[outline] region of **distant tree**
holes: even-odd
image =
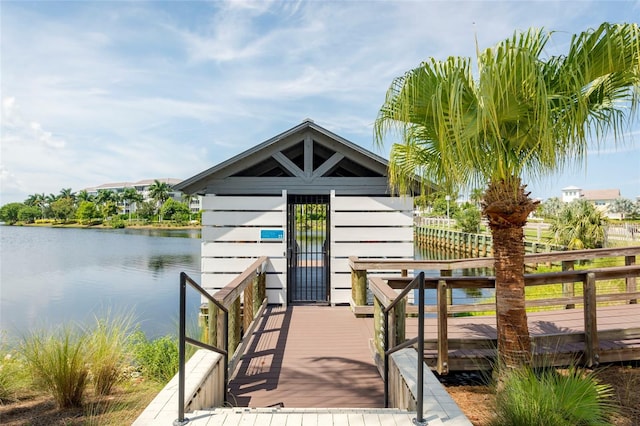
[[[18,219],[23,222],[28,223],[34,223],[37,219],[41,217],[42,213],[39,207],[26,205],[18,211]]]
[[[73,200],[68,197],[60,198],[53,202],[50,207],[53,215],[57,219],[65,222],[68,220],[75,217],[75,206]]]
[[[448,204],[449,217],[452,218],[458,213],[459,207],[456,201],[458,197],[457,194],[449,195],[450,199],[447,203],[446,198],[447,194],[443,192],[439,192],[434,195],[433,199],[431,206],[431,215],[437,217],[447,217],[447,206]]]
[[[59,198],[69,198],[73,201],[75,202],[76,198],[76,193],[71,190],[73,189],[69,188],[62,188],[58,197]]]
[[[8,224],[12,224],[16,223],[19,219],[19,213],[22,208],[24,208],[25,204],[16,202],[10,203],[3,205],[0,209],[0,220]]]
[[[136,213],[138,217],[143,218],[147,220],[151,220],[156,212],[156,206],[154,202],[144,201],[137,204]]]
[[[484,194],[484,190],[481,188],[475,188],[471,190],[470,196],[470,200],[479,210],[480,208],[482,200],[483,202]]]
[[[39,208],[41,212],[41,217],[45,218],[45,212],[46,206],[45,195],[44,193],[38,194],[37,193],[31,195],[25,200],[24,204],[29,206],[33,206]]]
[[[80,203],[84,201],[94,202],[94,197],[85,190],[82,190],[77,194],[76,201]]]
[[[612,213],[620,214],[620,219],[622,220],[628,216],[632,216],[634,211],[634,204],[631,200],[621,197],[619,197],[612,202],[608,209]]]
[[[178,222],[183,223],[188,221],[191,213],[190,208],[184,203],[179,202],[169,198],[162,206],[160,210],[162,217],[167,219],[174,220]]]
[[[560,212],[563,208],[565,203],[564,203],[557,197],[553,197],[548,199],[541,204],[541,215],[543,218],[550,219],[557,217]]]
[[[640,217],[640,200],[639,200],[634,203],[633,204],[633,210],[631,214],[631,218],[634,219],[639,219]]]
[[[76,214],[76,218],[82,222],[80,223],[86,223],[91,220],[95,218],[99,218],[101,216],[94,202],[88,201],[81,201],[77,209]]]
[[[133,187],[126,187],[121,194],[121,199],[125,202],[128,207],[129,217],[129,221],[131,221],[132,206],[142,202],[143,198],[141,194]]]
[[[603,247],[605,239],[605,229],[607,222],[607,218],[588,201],[581,199],[577,199],[565,205],[557,216],[552,221],[550,229],[553,235],[553,243],[565,246],[572,250],[583,249],[590,249]]]
[[[108,200],[108,201],[104,202],[100,207],[102,214],[104,218],[109,218],[117,214],[118,214],[118,205],[117,207],[116,201]]]
[[[98,190],[97,195],[95,198],[95,202],[100,206],[101,206],[109,202],[111,202],[115,204],[118,200],[117,201],[117,196],[115,192],[111,190],[107,190],[102,189]]]
[[[156,203],[160,217],[160,221],[162,221],[163,216],[160,210],[161,206],[169,199],[169,195],[171,188],[169,184],[160,181],[156,179],[153,184],[149,186],[148,190],[150,196]]]
[[[469,203],[465,203],[456,213],[454,217],[456,221],[457,226],[464,232],[469,233],[478,233],[480,229],[481,218],[481,214],[480,210],[476,205]]]

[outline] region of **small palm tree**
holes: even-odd
[[[76,199],[78,203],[85,201],[89,202],[93,202],[94,201],[94,197],[85,190],[81,190],[77,195]]]
[[[125,202],[128,207],[129,215],[129,221],[131,221],[132,206],[143,201],[143,197],[135,188],[131,187],[126,187],[120,195],[122,200]]]
[[[531,345],[525,308],[524,283],[524,228],[529,214],[536,209],[538,202],[530,197],[521,179],[547,176],[563,169],[568,163],[584,163],[588,145],[604,141],[610,133],[616,138],[624,133],[640,99],[640,30],[637,24],[605,24],[572,37],[567,55],[549,57],[544,51],[551,34],[535,29],[517,34],[493,47],[477,53],[477,77],[470,58],[451,57],[442,62],[432,58],[393,81],[374,125],[376,142],[382,145],[384,136],[394,129],[401,142],[393,145],[390,157],[390,184],[402,192],[410,187],[416,174],[447,189],[486,186],[481,211],[488,220],[494,243],[499,361],[508,369],[531,363]]]
[[[557,217],[553,219],[550,229],[553,235],[553,243],[565,246],[571,250],[584,249],[603,248],[605,241],[605,230],[607,222],[607,218],[589,202],[583,199],[577,199],[566,205],[561,209]]]
[[[149,194],[152,199],[156,202],[156,206],[160,215],[160,221],[162,221],[162,216],[160,212],[160,207],[166,202],[169,197],[171,187],[168,183],[160,181],[156,179],[153,184],[149,186]]]

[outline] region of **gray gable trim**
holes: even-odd
[[[306,184],[310,189],[319,190],[329,184],[347,184],[349,179],[361,187],[362,193],[389,193],[386,189],[382,191],[380,187],[381,179],[387,181],[388,164],[387,160],[333,133],[309,120],[304,122],[276,136],[176,185],[175,189],[188,193],[219,193],[233,191],[248,193],[250,189],[237,186],[241,181],[252,182],[251,189],[255,192],[262,192],[260,188],[261,182],[272,188],[279,179],[283,185],[281,189],[286,189],[297,179],[295,187],[301,188]],[[265,181],[265,177],[254,177],[250,179],[243,179],[233,176],[252,166],[256,167],[268,161],[275,161],[289,176],[272,177]],[[368,170],[380,177],[373,177],[330,178],[323,175],[339,164],[343,159],[348,160],[356,167]],[[314,142],[327,149],[335,152],[313,170],[313,160],[310,148]],[[304,165],[296,165],[281,152],[298,145],[304,142]],[[367,180],[374,185],[367,191],[366,185]]]

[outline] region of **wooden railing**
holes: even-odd
[[[213,298],[228,310],[227,336],[228,342],[228,350],[230,357],[228,370],[230,377],[234,371],[247,343],[247,339],[241,337],[251,335],[256,323],[256,319],[260,318],[267,304],[265,282],[265,273],[268,257],[264,256],[259,258],[227,285],[214,294]],[[214,304],[208,301],[205,328],[208,342],[212,344],[216,342],[220,343],[225,333],[219,332],[224,325],[223,321],[224,313]]]
[[[437,351],[436,370],[444,375],[449,369],[449,349],[480,349],[495,348],[495,341],[484,339],[451,339],[448,335],[448,318],[456,315],[495,310],[495,303],[482,302],[451,305],[451,289],[474,289],[495,288],[495,278],[491,276],[450,277],[452,269],[490,267],[494,259],[466,259],[447,261],[405,261],[361,259],[350,258],[354,288],[354,312],[361,314],[374,314],[375,346],[381,357],[384,347],[381,338],[385,332],[390,333],[389,340],[395,344],[403,342],[406,334],[406,317],[417,314],[418,306],[407,304],[406,300],[393,302],[398,296],[398,291],[405,288],[411,278],[402,277],[408,270],[440,270],[440,276],[425,278],[425,288],[436,290],[437,298],[436,305],[425,305],[425,312],[437,314],[437,339],[425,340],[425,349]],[[559,297],[547,298],[527,301],[527,308],[541,308],[558,307],[562,309],[570,309],[582,304],[584,323],[584,333],[568,333],[552,336],[548,335],[532,338],[534,346],[540,348],[572,342],[582,342],[584,346],[583,362],[589,366],[599,363],[598,339],[622,339],[640,338],[640,322],[625,330],[611,331],[604,334],[597,331],[596,304],[605,302],[609,303],[620,302],[635,304],[640,297],[635,281],[640,274],[640,265],[636,265],[636,256],[640,254],[640,246],[626,248],[590,250],[531,255],[526,255],[526,262],[542,263],[550,262],[562,264],[564,271],[525,275],[525,286],[530,287],[551,284],[562,284],[563,290]],[[572,269],[577,260],[603,258],[624,256],[625,266],[598,268],[576,271]],[[603,294],[596,291],[600,282],[615,279],[625,279],[624,292]],[[384,331],[379,328],[384,323],[380,313],[394,302],[396,307],[390,330]],[[367,280],[367,270],[384,271],[402,271],[392,277],[372,277]],[[365,306],[367,282],[374,299],[373,306]],[[582,295],[575,295],[574,283],[582,283]],[[558,358],[556,362],[564,362]]]
[[[265,273],[268,257],[262,257],[258,259],[230,283],[212,296],[184,272],[180,274],[179,364],[178,383],[178,418],[172,424],[177,425],[186,425],[190,420],[185,418],[185,384],[186,376],[185,365],[186,343],[223,355],[224,363],[224,378],[213,386],[222,389],[223,403],[227,403],[228,380],[234,371],[247,343],[248,339],[242,340],[242,335],[251,335],[267,304],[265,284]],[[186,297],[187,285],[195,290],[207,301],[201,311],[206,311],[204,318],[204,341],[197,340],[186,335]],[[193,409],[206,408],[200,407],[189,406]]]

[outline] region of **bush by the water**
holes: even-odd
[[[137,366],[145,377],[162,383],[166,383],[177,373],[179,364],[178,343],[176,338],[169,335],[150,340],[139,330],[134,333],[132,340],[134,360]]]

